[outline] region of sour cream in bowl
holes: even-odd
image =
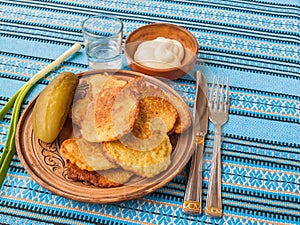
[[[184,57],[184,49],[182,45],[179,41],[172,39],[161,37],[156,38],[156,39],[143,42],[139,45],[134,55],[134,60],[139,63],[145,66],[158,69],[166,69],[174,67],[180,67],[182,61]]]
[[[124,43],[124,50],[127,62],[131,70],[153,76],[161,77],[173,80],[181,77],[189,73],[195,65],[198,54],[198,44],[197,40],[193,34],[184,28],[173,24],[165,23],[153,23],[151,24],[145,25],[138,28],[129,34]]]

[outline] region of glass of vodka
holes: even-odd
[[[85,50],[88,60],[89,67],[91,70],[104,69],[121,69],[122,65],[122,42],[123,28],[123,24],[121,20],[113,16],[107,15],[98,15],[85,19],[82,24],[82,30],[84,38],[85,46]]]

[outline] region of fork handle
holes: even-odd
[[[206,205],[206,214],[212,217],[221,217],[222,215],[222,208],[221,187],[221,126],[216,126],[216,130],[214,138],[214,143],[212,160],[212,164],[211,168],[210,175]]]
[[[196,148],[193,156],[191,162],[188,180],[184,198],[183,207],[183,209],[182,209],[184,213],[192,215],[201,214],[202,210],[202,173],[203,155],[204,141],[204,137],[197,137],[196,139],[195,148]]]

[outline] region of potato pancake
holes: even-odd
[[[99,143],[90,143],[83,139],[79,139],[71,138],[73,139],[68,139],[63,142],[60,148],[60,153],[64,158],[77,166],[82,170],[92,171],[99,170],[105,170],[118,167],[112,163],[103,155],[101,149],[103,144]]]
[[[171,93],[166,93],[168,99],[171,104],[175,107],[178,114],[178,116],[173,128],[174,132],[178,134],[189,128],[192,122],[190,116],[190,110],[186,103],[181,99],[180,99],[174,95],[170,94]]]
[[[97,99],[95,103],[95,124],[97,133],[99,137],[100,142],[112,141],[116,140],[131,131],[139,112],[139,90],[145,83],[143,78],[137,77],[129,82],[123,87],[104,88],[100,91]]]
[[[116,163],[120,166],[125,170],[130,171],[140,176],[149,178],[153,177],[166,169],[170,165],[171,161],[170,157],[172,150],[172,146],[169,138],[166,134],[163,140],[157,147],[149,151],[140,151],[134,150],[125,146],[121,141],[105,142],[103,144],[103,152],[112,162]]]
[[[94,185],[95,186],[103,188],[116,187],[120,186],[124,184],[131,178],[133,174],[131,172],[125,171],[119,168],[106,170],[104,171],[92,171],[82,170],[74,164],[67,160],[68,174],[68,178],[75,181],[81,181],[90,183]]]

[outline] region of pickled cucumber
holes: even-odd
[[[51,81],[49,85],[42,91],[36,101],[35,105],[33,109],[32,118],[32,127],[35,135],[41,140],[47,143],[53,142],[57,137],[62,129],[67,117],[68,112],[72,102],[77,86],[79,82],[79,78],[74,74],[70,72],[61,73]]]

